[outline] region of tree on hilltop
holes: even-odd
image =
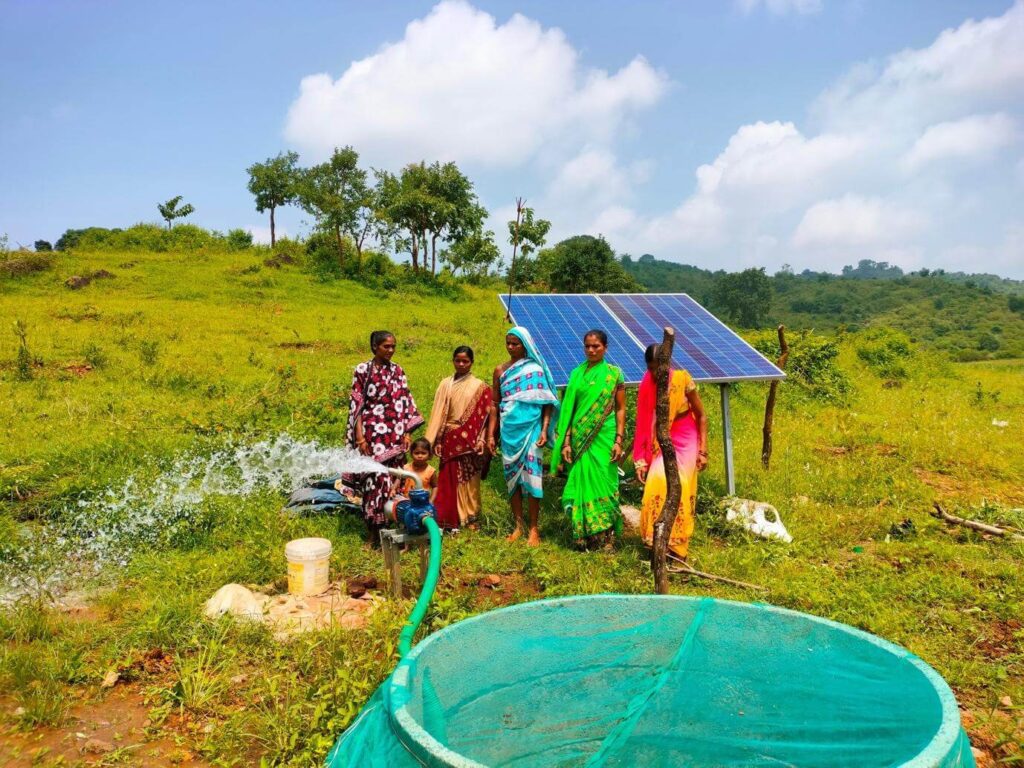
[[[184,204],[179,209],[178,205],[184,197],[180,195],[172,198],[164,203],[157,205],[158,209],[162,217],[167,223],[168,229],[171,229],[172,223],[174,219],[187,217],[195,211],[195,207],[190,204]]]
[[[319,228],[334,235],[339,251],[339,258],[343,258],[344,249],[342,236],[347,235],[355,245],[357,259],[361,261],[364,246],[369,236],[374,236],[380,241],[386,241],[388,230],[377,210],[379,205],[375,191],[367,182],[367,172],[358,166],[359,155],[351,146],[336,148],[328,160],[301,173],[297,185],[297,199],[301,207],[316,218]]]
[[[396,248],[409,251],[414,271],[429,266],[432,274],[436,274],[438,242],[444,242],[452,246],[481,229],[488,212],[479,203],[471,182],[454,163],[434,163],[429,166],[424,162],[407,165],[398,176],[383,170],[377,173],[377,192],[380,217],[393,227],[398,236]]]
[[[276,245],[275,214],[276,208],[295,202],[298,171],[297,166],[298,154],[290,151],[268,159],[262,163],[255,163],[247,169],[249,175],[248,190],[255,196],[256,210],[260,213],[270,211],[270,222],[271,246]]]

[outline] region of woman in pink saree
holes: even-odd
[[[678,462],[682,493],[678,513],[669,538],[669,550],[676,558],[685,559],[693,530],[697,483],[697,473],[707,467],[707,418],[694,381],[686,370],[671,370],[670,374],[669,405],[670,433]],[[643,379],[638,393],[636,427],[633,458],[637,479],[645,485],[640,520],[641,534],[646,544],[652,545],[654,524],[661,513],[667,492],[667,483],[664,463],[655,433],[656,388],[654,376],[656,345],[650,345],[645,353],[648,370]]]

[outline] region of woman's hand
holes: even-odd
[[[535,445],[539,448],[543,448],[547,443],[547,437],[546,430],[542,430],[540,436]]]
[[[477,455],[483,456],[485,452],[485,443],[482,436],[475,442],[474,450]]]
[[[640,483],[646,483],[648,472],[648,468],[645,462],[641,461],[635,463],[634,468],[637,479]]]
[[[708,457],[706,452],[702,451],[698,453],[696,461],[696,467],[698,471],[703,471],[708,465]]]
[[[622,448],[619,443],[615,443],[612,450],[611,455],[611,463],[616,463],[622,458],[623,454]]]
[[[370,447],[365,439],[360,439],[362,440],[357,441],[357,448],[362,455],[371,456],[372,454]]]
[[[572,449],[570,440],[567,438],[564,443],[561,453],[561,458],[567,463],[572,463]]]
[[[408,451],[410,447],[411,443],[411,438],[409,433],[404,433],[402,437],[402,445],[404,450]]]
[[[487,445],[488,450],[492,455],[496,455],[497,446],[495,437],[492,435],[488,436]]]

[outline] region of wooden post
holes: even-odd
[[[765,469],[769,469],[771,456],[773,447],[772,442],[772,432],[774,411],[779,381],[774,379],[770,384],[769,392],[766,404],[763,431],[762,454],[762,463]],[[784,325],[779,325],[777,329],[781,352],[777,362],[777,367],[783,370],[788,359],[789,350],[784,333]]]
[[[507,303],[506,322],[511,322],[511,301],[513,290],[514,270],[519,243],[519,229],[525,207],[525,199],[521,198],[517,198],[516,203],[516,217],[513,235],[513,249],[511,262],[509,270],[509,281]]]
[[[671,355],[673,350],[675,332],[671,327],[665,327],[661,345],[657,348],[655,377],[656,387],[656,437],[661,450],[666,477],[667,489],[664,505],[654,526],[652,554],[652,568],[654,575],[656,594],[668,594],[669,573],[667,565],[667,556],[669,536],[678,513],[682,492],[676,455],[670,432],[669,396]]]
[[[732,437],[731,430],[731,418],[729,400],[729,383],[721,383],[720,389],[722,417],[724,460],[727,488],[727,493],[731,496],[736,495],[735,486]]]

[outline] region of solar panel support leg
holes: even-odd
[[[724,454],[724,459],[727,487],[727,491],[730,496],[735,495],[735,484],[733,458],[733,450],[731,428],[731,419],[729,403],[729,390],[730,386],[727,382],[720,385]]]

